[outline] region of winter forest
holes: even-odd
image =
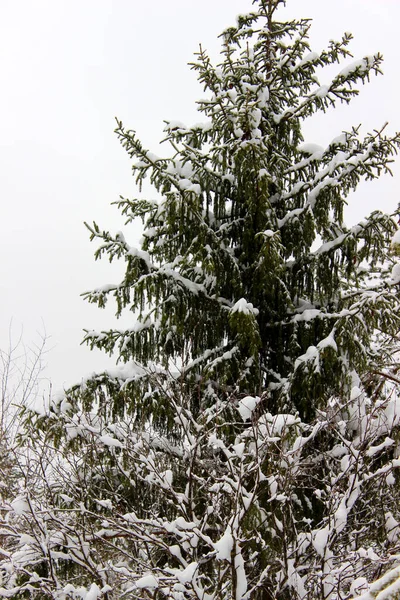
[[[325,148],[304,142],[301,125],[315,114],[352,101],[373,76],[381,74],[382,55],[352,57],[350,32],[315,53],[308,42],[310,19],[279,22],[279,7],[285,0],[254,0],[254,9],[222,33],[220,61],[215,65],[201,46],[190,65],[200,80],[199,123],[166,122],[162,158],[144,147],[134,132],[118,120],[116,134],[131,161],[136,197],[115,202],[125,231],[141,220],[143,237],[139,247],[131,246],[122,232],[113,233],[95,223],[85,224],[96,247],[95,258],[125,263],[123,281],[86,292],[85,299],[101,308],[112,302],[117,316],[130,315],[130,328],[85,332],[85,343],[115,357],[116,365],[51,398],[47,411],[37,410],[28,402],[38,366],[29,365],[27,382],[18,390],[19,408],[15,413],[15,395],[6,387],[13,357],[1,352],[2,379],[0,415],[0,598],[68,600],[166,600],[381,600],[400,597],[400,337],[400,234],[396,206],[390,215],[377,210],[355,225],[345,226],[346,207],[359,183],[390,174],[400,139],[384,122],[365,136],[357,122],[349,132],[341,129]]]

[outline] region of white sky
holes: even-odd
[[[47,373],[56,388],[75,382],[92,371],[103,369],[107,361],[99,354],[80,346],[83,328],[106,329],[113,323],[111,311],[104,312],[83,302],[80,292],[116,280],[124,265],[115,268],[93,260],[94,244],[90,244],[82,221],[96,220],[100,226],[113,231],[122,228],[122,219],[111,203],[121,195],[136,196],[128,159],[113,133],[115,115],[138,132],[146,147],[162,154],[156,143],[162,138],[163,118],[177,119],[188,123],[196,121],[195,102],[203,93],[188,65],[200,41],[215,58],[219,47],[218,34],[234,21],[236,14],[251,10],[251,0],[153,0],[149,3],[133,0],[2,0],[0,8],[0,61],[1,77],[0,112],[0,257],[0,348],[6,347],[10,320],[16,337],[23,325],[25,342],[30,343],[44,326],[50,338]],[[318,52],[331,38],[338,39],[344,31],[352,31],[355,37],[351,49],[356,58],[379,51],[385,55],[385,77],[374,78],[349,108],[341,107],[307,125],[307,141],[324,144],[340,132],[362,122],[369,131],[389,120],[389,131],[400,129],[398,24],[400,20],[399,0],[289,0],[286,15],[313,18],[312,45]],[[349,218],[355,221],[376,208],[391,211],[397,206],[400,168],[396,166],[397,178],[385,178],[362,187],[351,199]],[[139,232],[131,231],[129,241],[136,239]]]

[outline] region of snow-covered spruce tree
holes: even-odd
[[[165,134],[170,156],[163,159],[144,149],[134,133],[118,123],[117,134],[131,157],[139,189],[147,175],[161,197],[158,201],[122,199],[117,203],[129,225],[141,216],[145,225],[141,248],[131,247],[122,233],[113,234],[90,225],[91,237],[101,242],[96,256],[126,260],[124,281],[85,294],[101,307],[114,295],[118,313],[132,311],[132,328],[85,334],[90,346],[117,353],[122,365],[71,390],[42,417],[27,413],[26,427],[41,457],[40,444],[57,449],[58,461],[46,466],[44,486],[26,486],[16,506],[10,505],[3,529],[16,543],[2,563],[5,575],[0,597],[20,593],[56,598],[280,599],[338,599],[364,593],[364,598],[386,598],[398,587],[399,491],[398,429],[400,414],[396,357],[399,325],[398,266],[390,273],[389,243],[396,228],[392,217],[377,211],[350,229],[344,224],[343,211],[350,191],[361,181],[385,174],[400,142],[400,136],[386,137],[383,127],[360,139],[358,127],[340,134],[324,148],[303,144],[302,121],[341,102],[351,102],[359,85],[381,70],[381,55],[349,61],[350,33],[321,53],[311,52],[308,42],[309,19],[280,23],[276,12],[283,0],[255,0],[255,9],[223,33],[222,63],[215,67],[201,48],[193,65],[208,95],[198,105],[206,120],[191,127],[168,121]],[[319,84],[317,72],[345,60],[328,85]]]
[[[353,369],[362,376],[387,358],[383,347],[376,353],[371,332],[381,330],[390,335],[397,332],[398,324],[393,308],[394,296],[381,282],[372,289],[370,283],[388,252],[388,241],[395,227],[391,218],[377,211],[350,230],[342,221],[347,195],[363,179],[371,179],[388,170],[400,137],[387,138],[380,129],[360,139],[357,127],[334,138],[325,149],[302,143],[301,122],[317,111],[324,111],[338,102],[349,102],[358,92],[355,85],[380,72],[382,58],[379,54],[347,64],[328,85],[319,85],[316,70],[348,57],[349,33],[319,54],[310,52],[306,35],[311,24],[306,20],[281,24],[272,18],[279,2],[256,2],[259,11],[239,19],[238,26],[223,32],[223,62],[215,69],[202,49],[193,65],[208,95],[197,104],[206,120],[189,128],[176,121],[166,123],[166,140],[173,152],[172,158],[160,158],[143,148],[135,133],[118,124],[117,134],[133,161],[133,171],[139,188],[147,175],[163,199],[159,201],[121,199],[118,205],[129,223],[141,216],[145,224],[142,248],[131,247],[120,232],[115,235],[90,225],[91,237],[102,242],[95,257],[124,258],[127,271],[123,282],[87,293],[86,298],[102,307],[111,295],[116,299],[119,314],[126,308],[139,316],[131,329],[87,333],[86,340],[91,346],[118,353],[123,363],[133,359],[148,368],[149,364],[179,362],[187,383],[200,387],[202,405],[214,402],[214,394],[263,393],[266,407],[293,411],[310,421],[330,396],[347,394]],[[143,398],[143,384],[131,385],[131,404],[155,418],[161,403]],[[159,414],[169,428],[168,414]]]

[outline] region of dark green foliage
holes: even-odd
[[[317,70],[351,57],[348,47],[352,37],[348,33],[318,54],[310,52],[308,41],[309,19],[282,23],[274,17],[280,2],[257,2],[257,9],[222,34],[222,63],[215,68],[201,47],[192,66],[207,94],[197,105],[207,121],[190,127],[176,122],[166,123],[166,141],[173,154],[163,159],[145,150],[134,132],[118,122],[116,133],[133,162],[133,174],[140,189],[147,176],[162,198],[158,201],[120,199],[117,205],[130,224],[140,217],[145,225],[141,249],[132,248],[120,232],[115,235],[88,225],[92,238],[102,241],[96,255],[126,261],[126,274],[120,285],[86,293],[86,298],[102,307],[111,294],[116,298],[118,316],[126,308],[138,316],[132,329],[85,334],[88,345],[117,353],[122,362],[137,361],[150,371],[157,362],[167,369],[173,364],[181,365],[192,384],[207,374],[226,389],[252,393],[269,390],[271,406],[300,411],[313,419],[316,407],[327,397],[345,392],[352,369],[361,374],[369,369],[371,334],[375,329],[391,337],[399,328],[396,312],[382,313],[382,302],[398,303],[387,285],[374,281],[375,298],[362,294],[371,288],[372,275],[387,261],[387,248],[395,227],[392,218],[377,212],[349,230],[343,221],[343,211],[349,191],[355,189],[361,179],[372,179],[388,171],[400,137],[387,137],[382,129],[360,138],[358,127],[337,136],[324,150],[302,145],[301,121],[340,102],[349,102],[358,92],[356,85],[381,72],[382,55],[378,54],[355,62],[340,70],[327,87],[318,84]],[[321,368],[304,363],[298,370],[295,363],[312,346],[324,345],[329,335],[337,340],[320,357]],[[145,377],[130,382],[127,410],[141,413],[140,398],[148,384]],[[234,312],[238,302],[252,307],[252,316]]]

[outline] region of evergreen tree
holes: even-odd
[[[27,412],[26,427],[38,451],[55,447],[59,460],[45,486],[25,490],[29,500],[10,520],[7,531],[16,538],[28,519],[31,533],[12,568],[6,559],[3,564],[13,575],[0,595],[16,590],[54,598],[105,598],[306,599],[350,598],[361,591],[388,597],[398,583],[395,550],[399,534],[398,429],[400,414],[396,392],[399,319],[398,268],[388,251],[396,226],[392,216],[376,211],[350,229],[343,220],[348,193],[361,182],[388,173],[400,136],[386,136],[384,127],[360,138],[360,127],[341,133],[324,148],[303,143],[301,122],[359,94],[356,86],[381,72],[381,54],[349,62],[350,33],[318,54],[308,47],[309,19],[279,22],[277,10],[284,0],[254,0],[255,9],[222,34],[222,62],[215,68],[201,47],[193,64],[207,95],[198,105],[206,120],[189,128],[178,122],[166,122],[166,142],[173,151],[163,159],[145,149],[134,133],[118,122],[117,135],[131,158],[139,190],[147,176],[161,197],[158,201],[121,199],[117,204],[129,225],[142,217],[144,228],[142,247],[132,248],[120,231],[115,235],[88,224],[92,238],[101,242],[95,257],[124,260],[127,268],[122,283],[88,292],[86,298],[102,307],[114,295],[118,313],[132,311],[131,329],[86,333],[85,340],[92,346],[117,354],[122,365],[75,387],[43,417]],[[320,69],[346,60],[328,86],[317,82]],[[45,564],[45,575],[38,575],[33,566]],[[23,578],[16,586],[15,571]],[[387,580],[378,578],[387,569]]]
[[[166,124],[166,141],[172,149],[172,158],[160,158],[143,148],[135,133],[118,124],[117,136],[133,161],[133,173],[140,188],[147,175],[161,197],[160,201],[122,199],[117,203],[129,224],[140,217],[145,221],[142,248],[131,247],[120,231],[115,236],[93,224],[90,228],[92,238],[102,242],[95,257],[123,258],[127,264],[123,282],[87,293],[87,299],[103,307],[110,296],[115,296],[119,314],[126,308],[138,316],[135,326],[127,330],[88,332],[85,339],[91,346],[118,353],[121,362],[137,361],[147,369],[152,364],[170,365],[178,362],[188,383],[200,381],[202,403],[214,403],[214,393],[263,393],[266,406],[298,412],[309,420],[330,396],[348,394],[353,369],[362,376],[387,358],[385,352],[375,353],[372,332],[378,330],[390,336],[399,330],[393,305],[396,297],[379,276],[395,226],[392,218],[377,211],[354,227],[348,228],[342,219],[347,196],[362,179],[372,179],[390,170],[391,157],[398,147],[400,136],[386,137],[383,128],[360,138],[356,127],[335,137],[325,149],[302,143],[301,123],[317,111],[325,111],[338,102],[348,102],[359,93],[355,86],[380,72],[382,60],[380,53],[345,65],[327,86],[318,84],[317,70],[349,57],[350,33],[318,54],[310,51],[308,40],[309,20],[281,23],[273,19],[280,2],[257,2],[256,12],[239,18],[237,26],[223,32],[222,63],[216,68],[201,48],[193,65],[208,95],[197,104],[207,120],[190,128],[174,121]],[[131,396],[133,405],[154,415],[156,408],[143,394],[142,384]],[[210,399],[209,381],[215,382]]]

